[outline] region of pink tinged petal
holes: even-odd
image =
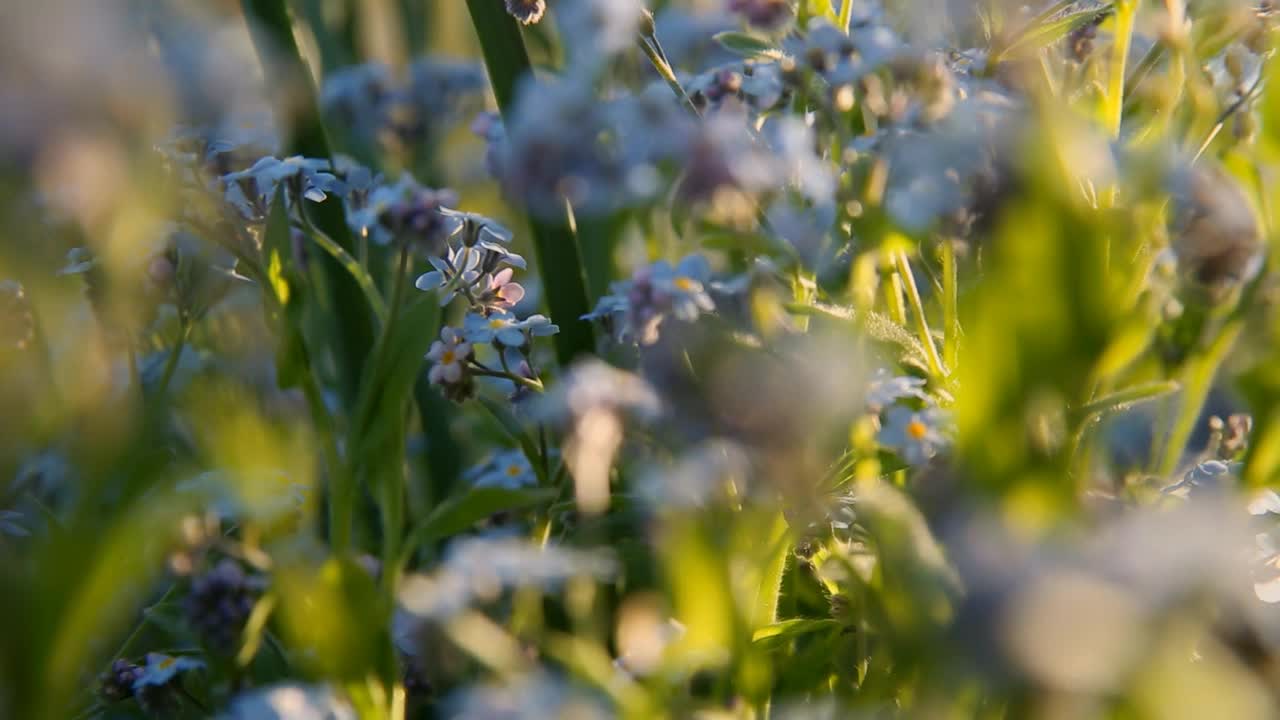
[[[490,283],[490,288],[497,288],[505,285],[511,281],[513,274],[513,268],[504,268],[492,276]]]
[[[504,285],[498,295],[508,304],[514,305],[520,302],[525,297],[526,292],[522,285],[512,282]]]

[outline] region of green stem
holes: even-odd
[[[945,365],[954,371],[957,365],[960,329],[958,314],[958,277],[954,244],[949,238],[943,238],[941,245],[942,281],[942,305],[944,321],[944,341],[943,352]]]
[[[1243,329],[1243,322],[1233,322],[1223,329],[1203,354],[1188,361],[1181,378],[1182,392],[1174,422],[1164,443],[1158,464],[1154,469],[1156,476],[1166,477],[1175,471],[1184,452],[1188,441],[1194,430],[1218,369]]]
[[[342,555],[350,546],[352,522],[352,507],[354,500],[354,485],[349,470],[343,462],[337,447],[336,435],[331,416],[324,403],[322,393],[309,364],[305,362],[299,373],[299,379],[320,444],[329,478],[330,491],[329,496],[328,517],[330,544],[335,554]]]
[[[163,398],[179,365],[181,356],[186,346],[191,330],[191,324],[183,320],[178,339],[168,355],[164,369],[154,394],[156,398]]]
[[[637,38],[637,43],[640,47],[651,64],[676,95],[695,116],[700,114],[697,107],[679,81],[669,63],[656,45],[651,43],[648,39],[642,36]]]
[[[905,251],[894,251],[894,261],[906,291],[906,296],[916,320],[916,329],[925,352],[930,371],[940,383],[945,380],[949,374],[939,354],[927,321],[922,301]]]
[[[379,321],[385,325],[388,320],[388,310],[377,289],[370,274],[366,272],[362,264],[332,238],[313,224],[303,213],[303,223],[317,244],[339,263],[356,282]]]
[[[108,663],[108,667],[117,660],[126,656],[135,641],[140,634],[147,621],[145,615],[152,609],[166,602],[173,594],[177,588],[177,584],[175,583],[170,585],[157,601],[150,606],[143,609],[143,618],[127,637]]]

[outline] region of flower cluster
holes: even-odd
[[[949,413],[938,406],[935,396],[925,391],[925,379],[911,376],[893,376],[880,367],[866,388],[866,400],[869,410],[875,415],[880,427],[876,438],[881,446],[897,455],[909,465],[918,466],[926,463],[949,445],[948,434],[952,431]]]
[[[551,336],[560,330],[546,316],[536,313],[520,317],[515,314],[516,307],[525,297],[524,287],[513,280],[515,270],[526,267],[524,259],[509,249],[511,233],[493,220],[476,214],[445,210],[443,216],[454,223],[454,231],[443,255],[429,258],[433,270],[420,276],[414,283],[419,290],[439,293],[442,307],[461,297],[467,308],[461,327],[445,326],[427,353],[427,359],[433,363],[428,378],[453,400],[460,401],[473,394],[475,377],[500,378],[513,383],[517,390],[542,387],[530,358],[533,338]],[[493,351],[488,359],[479,351],[483,348]]]
[[[506,589],[525,587],[554,588],[575,577],[608,578],[616,572],[616,563],[610,555],[555,546],[541,547],[518,538],[497,537],[493,538],[478,537],[457,540],[449,547],[444,564],[431,575],[420,574],[407,578],[401,588],[399,598],[402,608],[415,618],[431,621],[447,620],[478,602],[493,601]]]
[[[241,639],[246,622],[265,586],[263,579],[246,573],[239,563],[230,559],[224,559],[206,573],[195,578],[184,601],[184,609],[189,622],[211,650],[224,654],[234,652]]]
[[[436,143],[443,134],[476,105],[485,85],[483,70],[474,64],[433,57],[422,57],[409,64],[403,78],[397,77],[387,65],[372,63],[343,68],[327,76],[320,100],[326,113],[334,122],[364,143],[400,150],[422,143]]]
[[[700,315],[715,311],[715,304],[709,293],[711,269],[708,261],[703,255],[689,255],[674,266],[663,260],[637,269],[630,280],[612,284],[608,295],[601,297],[595,309],[582,318],[602,322],[619,341],[629,341],[650,346],[658,340],[660,327],[669,316],[683,322],[694,322]]]

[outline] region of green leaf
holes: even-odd
[[[1006,48],[1005,53],[1026,49],[1037,49],[1059,41],[1075,30],[1089,24],[1099,22],[1101,18],[1114,11],[1109,5],[1065,14],[1034,25],[1026,30]]]
[[[783,54],[767,39],[748,33],[733,31],[724,31],[714,35],[713,39],[727,50],[745,58],[754,58],[761,57],[780,58]]]
[[[526,431],[521,423],[505,406],[486,397],[479,397],[478,401],[512,438],[519,444],[538,476],[539,483],[543,485],[550,484],[542,471],[541,454],[538,446]]]
[[[1164,381],[1141,384],[1118,391],[1088,403],[1072,411],[1073,419],[1077,422],[1103,417],[1127,410],[1137,404],[1153,401],[1176,392],[1181,388],[1177,381]]]
[[[870,338],[882,349],[890,353],[900,364],[927,370],[928,366],[925,351],[916,335],[884,314],[876,312],[859,313],[853,308],[819,302],[809,303],[790,303],[785,308],[790,312],[798,315],[821,318],[853,324]]]
[[[273,200],[265,231],[262,249],[262,264],[267,270],[268,290],[275,301],[267,304],[268,315],[276,327],[280,340],[276,353],[277,384],[283,389],[297,386],[308,362],[305,340],[302,331],[302,316],[304,304],[301,291],[302,285],[296,271],[284,263],[290,256],[290,229],[282,188],[279,188]]]
[[[254,46],[262,64],[266,82],[279,102],[276,112],[278,122],[283,126],[292,121],[292,131],[286,154],[333,160],[331,147],[320,116],[314,82],[296,44],[288,6],[284,0],[242,0],[242,6]],[[349,406],[354,404],[367,349],[374,345],[374,332],[370,308],[357,284],[336,261],[326,255],[317,258],[327,291],[314,296],[324,316],[331,319],[327,346],[338,365],[340,393]],[[354,247],[341,199],[331,195],[323,202],[307,207],[317,227],[348,251]],[[281,258],[290,257],[282,251]]]
[[[423,544],[451,536],[469,529],[479,522],[497,513],[521,509],[549,502],[555,498],[556,491],[550,488],[515,489],[494,487],[472,488],[464,494],[454,496],[439,505],[425,518],[412,529],[404,548],[405,553],[411,553]]]
[[[841,624],[833,619],[818,619],[796,618],[773,623],[759,628],[754,631],[751,642],[772,645],[778,644],[802,635],[837,630],[841,628]]]
[[[529,221],[538,268],[542,276],[550,314],[561,330],[554,338],[557,358],[561,365],[568,365],[576,356],[594,353],[595,341],[592,326],[580,318],[590,311],[581,256],[570,210],[563,217],[553,220],[530,216]],[[511,127],[515,121],[513,113],[519,82],[533,79],[533,70],[519,26],[499,0],[468,0],[468,6],[480,43],[493,90],[504,121]]]

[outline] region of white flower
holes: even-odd
[[[429,381],[434,385],[455,384],[461,381],[465,375],[466,361],[471,357],[472,347],[454,328],[446,327],[441,331],[441,339],[434,342],[425,357],[434,364],[428,374]]]

